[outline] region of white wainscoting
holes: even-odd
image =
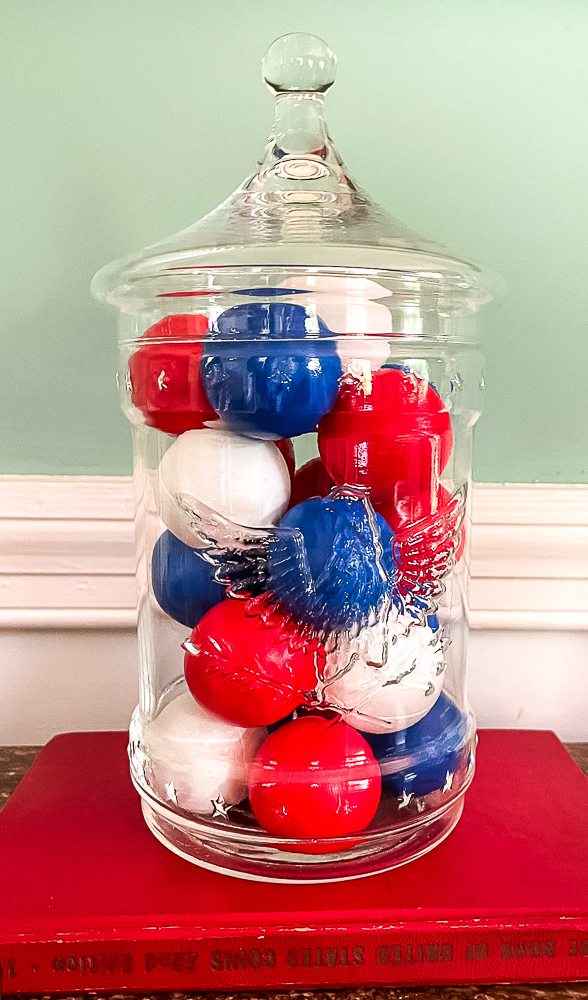
[[[0,476],[0,743],[37,744],[62,731],[125,728],[137,698],[132,482],[127,477],[18,477]],[[565,740],[588,740],[588,486],[504,485],[474,485],[472,511],[471,581],[470,699],[482,726],[554,729]]]

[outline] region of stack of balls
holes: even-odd
[[[403,526],[430,516],[448,495],[439,481],[453,448],[450,415],[434,387],[405,368],[387,363],[391,313],[378,299],[390,293],[368,280],[313,277],[275,289],[245,291],[213,322],[199,314],[168,316],[141,337],[129,364],[131,400],[147,425],[173,437],[155,478],[155,502],[165,529],[151,553],[152,594],[165,613],[191,631],[184,645],[187,692],[170,701],[146,727],[144,736],[154,792],[188,813],[231,820],[230,809],[247,798],[258,824],[292,851],[333,852],[374,820],[383,796],[393,802],[442,789],[465,741],[465,718],[443,691],[443,643],[437,618],[417,621],[395,597],[394,535]],[[221,548],[238,564],[246,538],[259,536],[257,588],[238,600],[227,585]],[[319,457],[296,471],[292,440],[309,433],[318,435]],[[212,545],[203,545],[202,523],[185,511],[205,510]]]

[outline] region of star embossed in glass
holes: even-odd
[[[213,808],[213,814],[212,818],[220,818],[227,819],[229,810],[235,805],[226,803],[222,794],[219,794],[215,800],[211,800]]]
[[[137,771],[138,777],[147,783],[147,766],[149,762],[149,759],[143,748],[139,742],[137,742],[135,748],[134,757],[134,761]]]
[[[169,801],[173,802],[176,805],[178,805],[177,793],[174,785],[172,780],[171,782],[166,783],[165,786],[166,795]]]
[[[452,789],[454,774],[448,771],[447,770],[445,777],[445,782],[442,789],[443,793],[450,791]]]

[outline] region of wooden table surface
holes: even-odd
[[[82,994],[77,994],[77,998],[110,998],[118,1000],[173,1000],[487,1000],[570,1000],[588,1000],[588,982],[575,984],[502,984],[490,986],[446,986],[419,988],[371,988],[308,990],[293,990],[215,993],[214,991],[185,993],[180,992],[152,994],[120,993],[105,991],[88,991]],[[42,748],[38,746],[28,747],[0,746],[0,811],[3,806]],[[565,743],[568,751],[588,777],[588,743]],[[53,1000],[58,995],[38,994],[34,1000]],[[58,1000],[71,1000],[67,996],[60,994]],[[3,992],[2,997],[11,995]]]

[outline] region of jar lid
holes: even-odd
[[[472,312],[492,298],[487,277],[477,266],[461,260],[442,245],[418,235],[388,213],[352,180],[330,137],[323,113],[325,95],[335,80],[337,59],[324,40],[304,32],[282,36],[272,44],[262,62],[263,79],[275,98],[275,122],[260,165],[223,203],[199,221],[167,239],[105,266],[93,279],[92,292],[98,298],[132,315],[162,307],[161,298],[180,298],[249,288],[270,290],[287,287],[312,290],[314,274],[348,277],[349,289],[367,298],[398,294],[404,299],[429,300],[432,309],[454,313]],[[379,295],[369,293],[378,281]]]

